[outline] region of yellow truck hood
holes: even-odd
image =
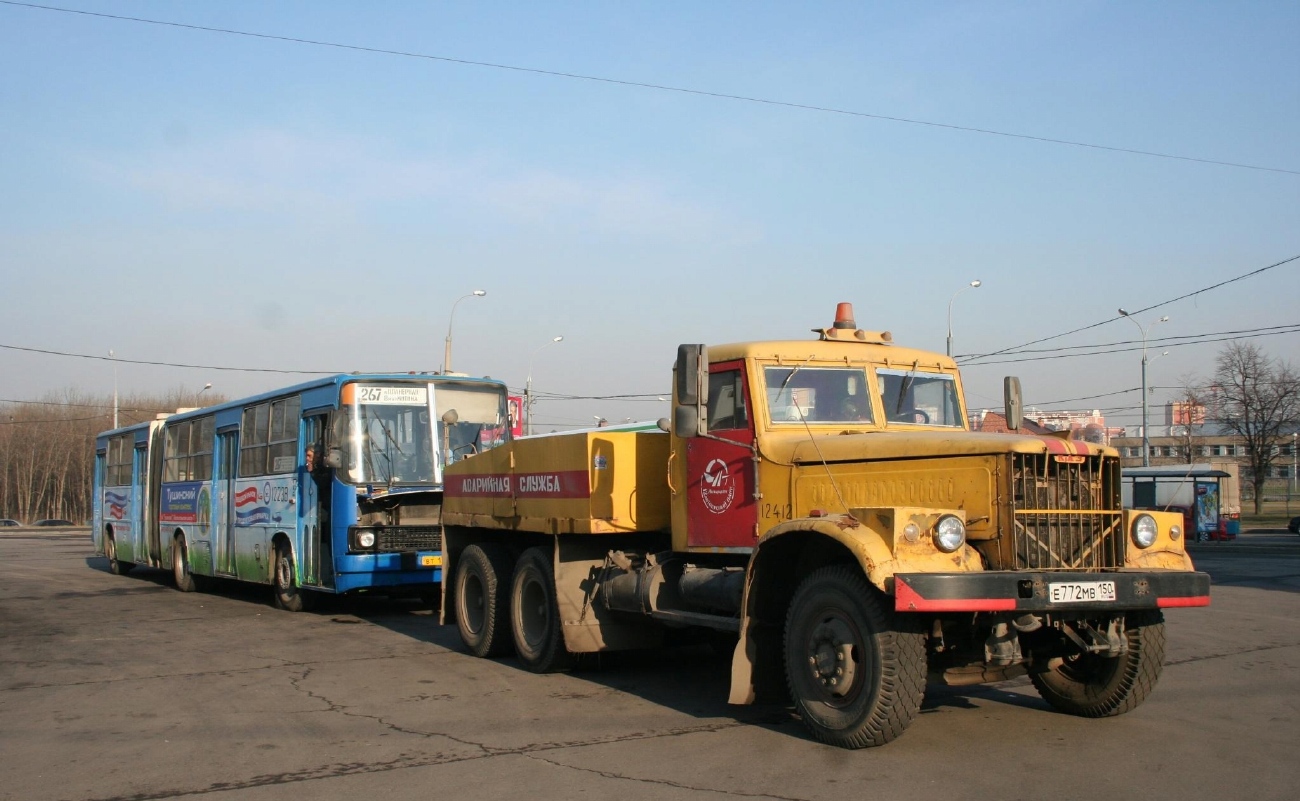
[[[849,462],[887,459],[905,459],[934,456],[964,456],[1014,453],[1048,453],[1064,455],[1089,456],[1104,454],[1118,455],[1113,449],[1076,440],[1067,440],[1056,437],[962,432],[905,431],[901,432],[871,432],[835,435],[801,432],[766,436],[761,447],[763,457],[781,463]]]

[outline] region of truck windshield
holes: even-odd
[[[839,368],[790,366],[770,366],[764,368],[767,402],[771,424],[808,422],[813,423],[853,424],[872,423],[873,416],[868,390],[867,374],[863,368]]]
[[[958,402],[954,375],[885,369],[877,369],[877,378],[880,388],[882,402],[888,425],[906,424],[965,428],[964,415]]]

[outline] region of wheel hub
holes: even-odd
[[[854,657],[855,641],[852,630],[844,621],[837,618],[827,618],[818,624],[810,634],[808,644],[808,662],[812,677],[828,694],[836,698],[842,698],[849,694],[854,686],[858,668]]]

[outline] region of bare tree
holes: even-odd
[[[1174,408],[1174,416],[1170,433],[1179,439],[1178,449],[1181,455],[1189,465],[1194,462],[1203,440],[1197,433],[1198,426],[1204,428],[1208,394],[1195,375],[1188,373],[1180,377],[1181,388],[1173,400]]]
[[[1281,443],[1284,431],[1289,432],[1300,419],[1300,377],[1290,365],[1270,358],[1256,344],[1235,342],[1227,345],[1219,354],[1216,361],[1215,381],[1217,385],[1219,407],[1217,416],[1224,427],[1239,437],[1246,447],[1250,480],[1254,488],[1255,514],[1261,513],[1264,485],[1276,458],[1274,446]]]

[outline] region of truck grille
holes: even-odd
[[[1078,570],[1095,571],[1123,566],[1125,558],[1125,541],[1118,489],[1118,461],[1098,456],[1059,456],[1052,454],[1012,454],[1011,499],[1014,557],[1012,570]]]
[[[376,549],[381,552],[439,551],[442,547],[442,528],[438,526],[390,526],[376,529]]]

